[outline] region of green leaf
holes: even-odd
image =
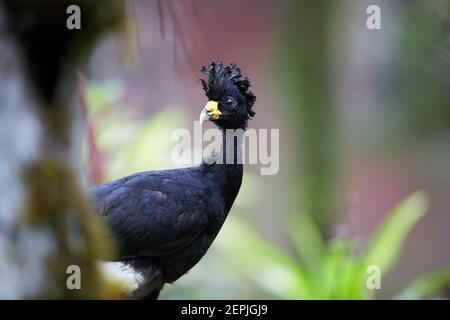
[[[232,255],[241,258],[235,260],[237,269],[250,279],[261,288],[282,299],[312,299],[311,290],[311,280],[308,274],[298,262],[288,254],[270,243],[263,240],[254,230],[251,226],[242,219],[238,219],[235,217],[229,217],[221,233],[220,238],[224,237],[228,241],[221,241],[218,239],[217,244],[223,246],[228,252],[232,252]]]
[[[424,299],[434,297],[436,297],[440,292],[446,285],[450,285],[450,267],[445,267],[445,268],[437,270],[421,277],[415,280],[403,290],[395,297],[398,299]]]
[[[297,213],[293,219],[294,221],[288,227],[290,236],[302,260],[311,272],[319,272],[322,264],[325,250],[325,245],[320,232],[320,231],[309,214],[304,214],[298,215]]]
[[[354,243],[350,240],[334,240],[330,243],[324,266],[326,274],[324,276],[324,280],[328,279],[328,281],[324,281],[323,286],[327,283],[329,295],[328,299],[362,299],[366,297],[363,289],[362,280],[365,274],[360,266],[360,262],[355,255],[355,248]]]
[[[387,273],[397,258],[399,254],[406,237],[415,224],[423,217],[427,209],[427,202],[426,195],[421,190],[413,194],[393,209],[378,229],[372,239],[363,257],[366,267],[370,265],[375,265],[380,267],[382,276]]]

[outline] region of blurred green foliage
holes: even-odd
[[[397,295],[397,299],[415,299],[434,298],[438,298],[440,297],[439,293],[443,291],[450,283],[450,267],[446,267],[432,272],[421,277],[415,280]]]
[[[395,208],[391,212],[375,233],[370,243],[362,252],[358,252],[355,239],[333,239],[325,246],[315,224],[308,220],[306,215],[294,223],[289,223],[296,249],[292,255],[262,240],[247,223],[233,221],[232,234],[223,245],[227,246],[228,252],[238,257],[235,262],[239,265],[240,271],[244,273],[262,289],[281,299],[365,299],[374,298],[376,290],[369,290],[366,285],[369,276],[368,267],[374,265],[380,268],[382,276],[390,270],[399,255],[405,238],[414,225],[426,212],[426,198],[423,192],[417,192],[409,197]]]

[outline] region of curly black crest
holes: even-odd
[[[239,114],[246,121],[255,115],[255,113],[252,109],[256,99],[256,97],[249,89],[251,85],[249,77],[242,78],[242,71],[235,63],[231,63],[227,66],[224,67],[223,62],[220,61],[212,62],[208,67],[202,66],[201,71],[208,77],[207,81],[200,79],[202,85],[206,95],[210,100],[219,101],[219,103],[228,96],[234,97],[241,108],[245,106],[245,113]]]

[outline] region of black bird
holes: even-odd
[[[195,167],[170,170],[141,172],[107,183],[90,188],[89,193],[93,200],[97,211],[103,216],[118,244],[120,253],[118,260],[122,270],[132,271],[137,280],[132,297],[140,298],[156,299],[165,283],[172,283],[191,269],[205,254],[220,230],[240,189],[243,173],[243,167],[239,158],[240,152],[240,137],[247,127],[248,120],[254,116],[253,106],[257,97],[249,90],[250,82],[247,77],[243,78],[241,70],[234,63],[224,66],[222,62],[218,61],[200,69],[208,78],[200,80],[208,101],[200,116],[200,122],[210,120],[222,130],[223,140],[220,155],[213,160]],[[233,132],[240,132],[229,143],[225,136],[228,128]],[[232,159],[231,163],[219,160]]]

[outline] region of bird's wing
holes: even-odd
[[[89,190],[89,194],[93,199],[98,213],[104,216],[119,244],[122,258],[130,258],[138,256],[159,257],[167,256],[187,246],[205,230],[208,222],[206,200],[207,196],[206,190],[198,179],[183,171],[176,174],[172,174],[161,172],[148,172],[117,180],[110,183],[94,187]]]

